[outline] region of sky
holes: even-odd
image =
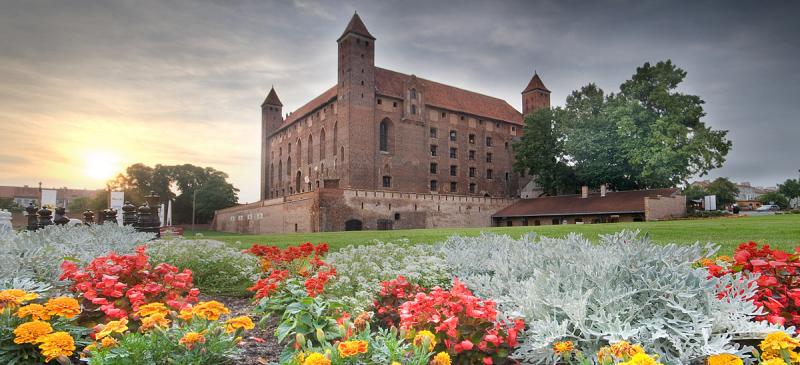
[[[797,178],[800,167],[800,20],[799,1],[463,1],[211,1],[189,0],[73,1],[0,0],[0,185],[43,185],[47,187],[102,188],[106,178],[139,161],[147,165],[189,163],[223,170],[240,190],[240,203],[258,200],[260,152],[260,104],[273,84],[288,113],[336,83],[336,42],[355,10],[376,40],[376,65],[498,97],[521,109],[520,93],[536,69],[550,90],[552,105],[563,105],[567,94],[591,82],[612,93],[644,63],[670,59],[689,73],[679,91],[699,95],[706,103],[704,121],[716,129],[728,130],[734,146],[722,168],[710,171],[710,178],[722,176],[770,187],[789,178]]]

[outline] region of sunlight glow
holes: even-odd
[[[84,154],[84,172],[87,177],[94,179],[103,181],[111,178],[122,168],[119,163],[119,157],[112,153],[105,151],[92,151]]]

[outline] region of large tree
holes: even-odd
[[[681,93],[676,90],[687,74],[667,60],[653,65],[646,63],[637,69],[635,74],[621,85],[618,93],[606,94],[594,84],[587,85],[568,96],[564,107],[559,107],[528,117],[518,148],[516,171],[537,171],[537,179],[558,184],[558,180],[547,177],[569,175],[569,169],[579,184],[594,186],[607,183],[612,189],[625,190],[676,186],[695,176],[702,176],[712,169],[721,166],[732,145],[726,138],[727,131],[712,129],[700,120],[705,114],[702,107],[703,101],[699,96]],[[548,130],[540,119],[549,115],[552,125]],[[535,136],[552,129],[554,136]],[[569,189],[563,185],[550,188],[555,191]],[[543,147],[531,146],[536,143],[546,143]]]
[[[573,184],[574,177],[570,167],[566,164],[563,149],[563,139],[560,131],[557,127],[555,112],[563,112],[563,111],[546,108],[539,110],[525,118],[524,132],[519,142],[513,145],[516,157],[514,169],[518,173],[531,175],[534,181],[546,194],[555,195],[568,191]]]
[[[799,200],[794,204],[800,204],[800,180],[796,179],[788,179],[782,184],[778,184],[778,191],[786,197],[790,201],[795,199]]]
[[[721,177],[714,180],[707,186],[706,190],[709,195],[715,195],[718,209],[734,204],[739,191],[738,187],[728,179],[723,177]]]
[[[773,191],[772,192],[768,192],[759,196],[758,200],[763,204],[773,204],[778,205],[781,209],[785,209],[789,207],[789,199],[784,195],[779,192]]]

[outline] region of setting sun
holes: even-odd
[[[120,169],[118,157],[111,153],[94,151],[92,152],[86,152],[84,159],[84,174],[88,177],[98,180],[106,180],[110,178]]]

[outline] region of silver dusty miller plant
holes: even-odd
[[[581,236],[572,234],[564,238],[549,238],[530,235],[516,239],[506,236],[484,234],[477,237],[451,237],[442,246],[448,265],[478,296],[495,299],[504,316],[523,316],[528,326],[514,357],[528,364],[554,364],[551,346],[557,340],[571,340],[583,353],[593,354],[601,347],[620,340],[642,344],[648,352],[660,354],[660,361],[669,364],[686,364],[711,354],[732,353],[744,356],[745,350],[731,344],[731,335],[750,334],[784,329],[750,321],[759,311],[747,298],[753,296],[755,285],[737,276],[709,279],[706,270],[693,268],[691,264],[701,257],[713,254],[718,248],[713,245],[656,245],[634,232],[623,232],[612,235],[601,236],[599,243],[594,244]],[[731,294],[720,300],[717,296],[719,289],[730,285]]]
[[[328,254],[325,261],[333,265],[337,271],[336,278],[327,286],[326,291],[343,302],[350,313],[358,313],[369,308],[380,291],[380,282],[390,280],[402,275],[411,282],[429,288],[435,286],[447,286],[452,281],[452,276],[447,269],[441,252],[432,246],[424,245],[409,245],[407,241],[398,241],[394,243],[387,243],[377,242],[373,245],[349,246],[338,251]]]
[[[128,226],[123,227],[113,224],[97,225],[58,226],[52,225],[36,231],[24,231],[0,235],[0,287],[18,286],[24,283],[32,288],[57,288],[64,283],[59,283],[60,265],[66,259],[75,261],[82,265],[97,257],[112,251],[119,253],[131,253],[136,245],[145,243],[155,236],[150,233],[141,233]]]

